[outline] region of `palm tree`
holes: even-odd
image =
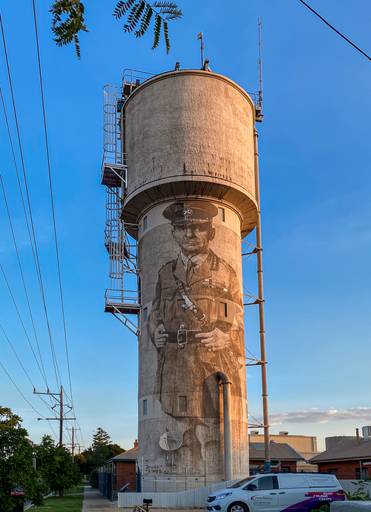
[[[119,0],[114,8],[113,15],[118,20],[126,17],[126,22],[123,27],[125,32],[132,33],[137,37],[142,37],[147,31],[152,23],[153,29],[153,49],[157,48],[159,44],[162,31],[167,53],[170,49],[170,44],[168,22],[182,17],[182,12],[174,2],[160,1],[155,1],[151,3],[145,0]],[[73,43],[78,57],[80,57],[81,52],[80,48],[79,33],[88,31],[85,21],[85,8],[84,3],[80,0],[55,0],[50,10],[52,14],[52,29],[54,36],[54,40],[57,45],[61,46]]]

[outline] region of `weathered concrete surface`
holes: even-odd
[[[117,509],[117,504],[111,502],[100,494],[99,491],[90,487],[84,487],[84,498],[83,503],[82,512],[92,512],[90,511],[99,512],[111,512]]]
[[[138,212],[149,205],[155,189],[156,200],[180,194],[195,195],[201,194],[213,197],[219,197],[239,208],[242,214],[242,232],[248,231],[254,227],[256,219],[254,154],[254,106],[248,94],[234,82],[221,75],[199,70],[186,70],[160,75],[146,82],[135,91],[125,105],[125,148],[129,167],[127,198],[125,202],[126,211]]]
[[[257,214],[256,199],[254,123],[255,109],[250,96],[227,77],[200,70],[185,70],[156,76],[139,86],[124,104],[124,138],[128,164],[127,188],[123,209],[123,218],[126,223],[139,224],[138,255],[140,274],[141,309],[139,347],[139,467],[141,471],[143,491],[168,492],[187,490],[247,475],[249,470],[241,256],[241,238],[254,228]]]
[[[361,502],[353,501],[346,501],[342,502],[334,502],[330,504],[330,510],[331,512],[342,511],[350,512],[365,511],[371,511],[371,501],[364,502],[360,501]]]

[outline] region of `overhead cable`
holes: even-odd
[[[25,295],[30,318],[32,326],[37,349],[40,360],[42,374],[45,384],[48,389],[48,385],[45,368],[41,352],[37,333],[33,315],[30,302],[29,294],[28,292],[22,265],[20,257],[14,229],[12,221],[8,202],[5,188],[2,176],[0,174],[0,182],[2,191],[7,214],[8,219],[11,232],[17,260],[20,273]]]
[[[39,41],[36,9],[35,0],[32,0],[33,15],[35,36],[37,55],[40,90],[44,132],[46,154],[51,207],[56,257],[60,299],[63,325],[65,349],[68,373],[69,385],[72,407],[73,405],[73,398],[71,376],[68,343],[63,292],[60,261],[59,248],[54,199],[52,174],[47,123],[45,104],[43,78]]]
[[[300,4],[301,3],[320,19],[331,29],[355,49],[359,52],[369,60],[371,60],[371,58],[367,53],[354,43],[346,36],[337,29],[331,24],[322,16],[306,2],[303,0],[299,0]]]
[[[30,384],[33,389],[35,389],[35,386],[31,378],[29,373],[25,367],[15,348],[14,344],[11,340],[4,328],[2,324],[0,324],[0,330],[2,333],[9,346],[22,370]],[[37,395],[40,400],[55,414],[55,412],[51,405],[42,397],[38,395]]]
[[[21,314],[12,289],[3,266],[0,262],[0,271],[2,275],[12,301],[17,314],[19,320],[23,330],[36,363],[42,376],[43,376],[42,368],[41,367],[32,344]]]
[[[11,72],[7,49],[5,33],[1,13],[0,16],[0,26],[4,51],[8,78],[11,95],[14,116],[18,142],[21,161],[24,185],[25,187],[28,210],[30,221],[33,242],[34,250],[33,252],[42,300],[49,338],[49,341],[56,380],[59,387],[61,384],[61,379],[53,340],[47,307],[40,262],[33,218],[30,198],[28,186],[26,169],[24,160],[23,151],[19,125],[15,98]]]
[[[2,362],[0,360],[0,366],[9,379],[17,390],[23,399],[39,417],[45,419],[45,416],[39,412],[27,398],[16,383],[15,381],[7,370]]]

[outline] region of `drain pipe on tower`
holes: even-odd
[[[224,373],[218,371],[217,375],[219,382],[223,389],[223,409],[224,431],[224,477],[226,481],[232,480],[232,431],[231,427],[230,406],[230,391],[231,383]]]

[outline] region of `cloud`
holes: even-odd
[[[336,421],[345,420],[364,420],[371,421],[371,407],[360,407],[358,408],[352,408],[337,410],[339,409],[332,409],[324,410],[314,409],[299,411],[294,411],[283,413],[270,414],[270,425],[279,425],[285,423],[325,423],[336,420]]]

